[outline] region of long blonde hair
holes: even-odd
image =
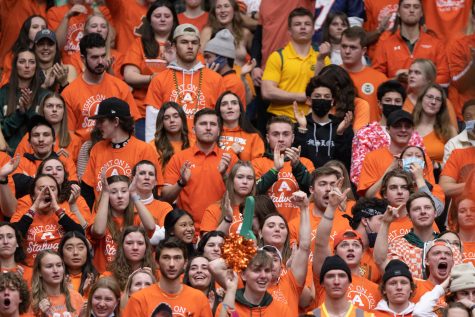
[[[44,250],[37,254],[33,266],[32,285],[31,289],[32,297],[32,308],[35,316],[42,316],[42,312],[39,307],[39,302],[49,296],[44,288],[41,273],[41,262],[43,258],[47,255],[55,255],[60,259],[64,269],[65,265],[60,255],[55,251],[48,249]],[[66,308],[68,312],[76,312],[72,305],[70,295],[69,284],[63,272],[63,278],[60,285],[60,293],[65,295]]]

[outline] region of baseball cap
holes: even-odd
[[[131,117],[129,105],[124,101],[116,97],[112,97],[102,100],[99,105],[97,114],[88,119],[97,119],[115,117]]]
[[[398,110],[394,111],[388,116],[387,121],[387,126],[392,126],[396,123],[402,120],[404,120],[410,122],[413,126],[413,123],[414,125],[412,116],[409,112],[402,110]]]
[[[34,43],[36,44],[41,40],[45,38],[46,38],[50,40],[55,43],[57,43],[56,36],[54,32],[48,29],[45,29],[38,31],[34,39]]]
[[[357,231],[353,230],[346,230],[337,232],[334,238],[334,248],[336,248],[342,241],[347,240],[358,240],[361,244],[363,246],[362,238],[361,236]]]
[[[193,25],[192,24],[184,23],[186,24],[181,24],[178,26],[176,28],[173,34],[173,39],[174,41],[177,37],[185,35],[190,35],[195,36],[199,39],[200,38],[200,34],[198,29]]]

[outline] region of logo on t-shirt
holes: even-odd
[[[43,225],[31,225],[27,233],[27,239],[28,243],[26,247],[27,254],[32,254],[34,259],[38,252],[48,249],[56,251],[58,248],[60,239],[64,234],[62,227],[57,224],[45,224]]]
[[[200,89],[192,83],[190,83],[185,85],[186,84],[179,85],[178,90],[174,89],[171,94],[170,99],[172,101],[174,101],[181,105],[185,113],[188,118],[193,118],[196,112],[206,106],[206,99],[201,89]],[[199,76],[198,74],[195,76]]]
[[[364,94],[369,95],[373,94],[374,90],[374,85],[371,83],[364,83],[363,85],[362,83],[361,89]]]
[[[79,47],[79,43],[83,36],[84,24],[85,23],[76,23],[71,25],[70,25],[67,30],[67,35],[66,37],[67,41],[64,47],[65,51],[79,51],[80,49]]]
[[[458,10],[464,9],[466,5],[466,1],[464,0],[436,0],[436,5],[439,12],[460,11]]]
[[[91,132],[95,125],[95,120],[90,120],[89,117],[96,115],[98,110],[98,107],[101,101],[107,98],[107,97],[101,94],[96,95],[88,97],[82,106],[81,113],[81,114],[83,118],[83,122],[81,124],[81,128],[86,129]]]
[[[101,168],[96,176],[98,181],[96,190],[101,192],[102,186],[101,177],[104,171],[106,177],[117,175],[123,175],[130,176],[132,173],[132,165],[128,162],[122,159],[116,158],[117,159],[112,159],[106,162]]]
[[[269,195],[275,205],[277,209],[282,208],[295,208],[294,204],[291,201],[291,197],[293,192],[298,191],[299,187],[292,173],[293,172],[278,172],[278,179],[272,186],[269,191]]]
[[[373,294],[366,288],[362,285],[358,285],[350,284],[350,286],[348,290],[347,297],[353,304],[354,305],[360,308],[374,309],[376,304],[376,299],[375,299]]]

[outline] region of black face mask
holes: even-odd
[[[324,117],[330,110],[332,106],[332,100],[324,99],[312,99],[312,111],[319,117]]]
[[[402,109],[402,106],[395,105],[389,104],[382,104],[383,111],[382,109],[382,111],[385,118],[387,119],[390,114],[395,111],[398,110]]]
[[[377,233],[373,232],[367,232],[367,236],[369,245],[370,248],[374,248],[375,243],[377,238]]]

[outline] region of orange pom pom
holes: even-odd
[[[222,247],[222,255],[228,267],[232,269],[236,272],[240,272],[246,269],[249,262],[254,256],[256,253],[256,248],[253,240],[250,240],[238,235],[231,234],[230,236],[226,238]]]

